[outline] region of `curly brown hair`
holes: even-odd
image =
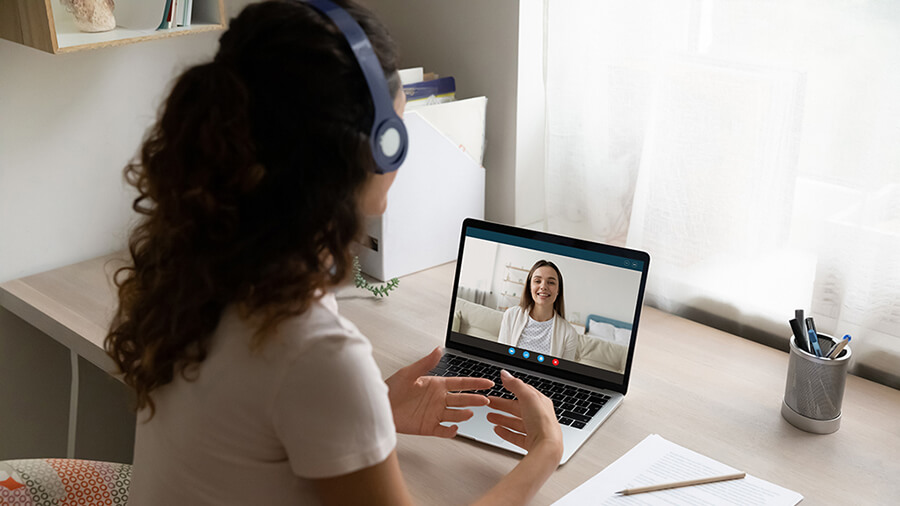
[[[209,340],[226,306],[233,305],[257,327],[253,345],[260,346],[281,321],[305,311],[325,290],[342,282],[352,271],[351,246],[363,227],[358,198],[374,167],[368,136],[375,114],[366,82],[346,40],[331,22],[302,2],[272,1],[249,5],[229,24],[213,61],[190,68],[177,78],[140,150],[140,159],[125,168],[125,179],[138,190],[132,208],[141,216],[129,239],[131,265],[116,272],[119,306],[105,343],[125,382],[136,390],[138,410],[148,406],[152,417],[155,410],[151,392],[171,382],[177,372],[188,380],[187,369],[205,360]],[[392,95],[399,90],[396,49],[385,28],[367,11],[348,1],[338,1],[364,29],[384,70]]]

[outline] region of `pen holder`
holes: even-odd
[[[846,346],[834,359],[820,358],[799,348],[793,335],[790,340],[789,363],[784,397],[781,411],[784,418],[797,428],[811,433],[828,434],[837,431],[840,426],[842,401],[851,354],[850,346]],[[830,335],[818,333],[818,340],[825,354],[837,341]]]

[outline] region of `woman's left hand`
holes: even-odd
[[[426,374],[438,364],[442,355],[440,348],[436,348],[430,354],[416,362],[398,371],[386,380],[396,428],[399,433],[418,435],[426,435],[450,438],[455,437],[458,425],[442,426],[442,422],[461,422],[473,417],[473,411],[466,409],[457,409],[469,406],[483,406],[489,403],[487,396],[471,393],[450,393],[460,391],[481,390],[490,388],[494,385],[491,380],[483,378],[426,376]]]

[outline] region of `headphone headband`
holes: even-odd
[[[310,0],[306,3],[332,20],[347,40],[367,83],[374,107],[374,119],[370,135],[370,145],[376,166],[375,172],[381,174],[392,172],[398,169],[406,157],[408,145],[408,137],[405,125],[394,109],[394,101],[390,94],[383,70],[369,40],[360,26],[344,9],[329,0]]]

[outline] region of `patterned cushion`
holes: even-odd
[[[0,460],[0,506],[63,506],[126,505],[131,476],[131,466],[127,464],[73,459],[49,459]]]

